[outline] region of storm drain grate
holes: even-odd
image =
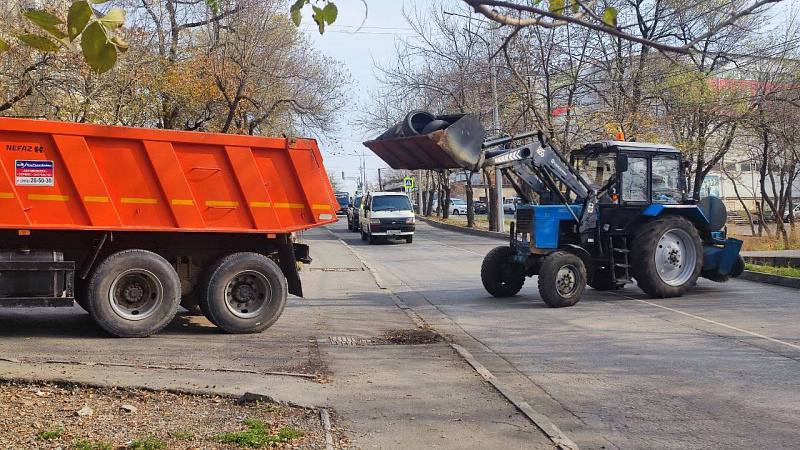
[[[385,332],[383,337],[373,337],[367,338],[352,336],[328,336],[329,345],[340,346],[348,346],[353,347],[383,345],[421,345],[438,343],[442,341],[442,337],[434,331],[429,329],[420,329],[404,330],[401,329],[397,330],[389,330]]]
[[[325,268],[313,267],[308,269],[311,271],[332,272],[358,272],[365,271],[363,267],[354,268],[356,267],[336,268]]]
[[[349,336],[329,336],[329,344],[337,346],[366,346],[383,345],[387,344],[387,341],[382,339],[376,338],[364,338]]]

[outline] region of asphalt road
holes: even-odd
[[[721,285],[702,279],[693,292],[681,298],[652,300],[633,285],[617,293],[601,293],[588,288],[580,304],[566,309],[547,309],[538,296],[535,279],[529,279],[520,295],[506,299],[492,299],[483,289],[478,274],[483,255],[504,241],[459,234],[420,224],[413,244],[395,243],[367,246],[341,222],[330,228],[372,267],[387,286],[428,320],[451,328],[445,330],[467,347],[501,380],[506,380],[528,403],[547,416],[581,448],[798,448],[800,429],[800,291],[736,280]]]

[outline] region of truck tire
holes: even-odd
[[[515,296],[522,288],[525,281],[525,275],[524,268],[513,260],[515,253],[513,249],[507,246],[502,246],[495,248],[488,253],[483,260],[481,268],[481,280],[486,291],[495,297],[501,298]]]
[[[97,267],[89,281],[86,299],[90,314],[99,326],[114,336],[123,337],[144,337],[157,333],[169,324],[177,313],[181,292],[180,280],[176,271],[163,257],[145,250],[133,249],[112,254]]]
[[[694,225],[688,220],[680,216],[666,216],[643,224],[635,235],[631,247],[631,271],[639,287],[652,298],[664,298],[681,296],[694,285],[701,272],[703,260],[702,242]]]
[[[206,280],[200,288],[199,301],[202,310],[210,321],[225,331],[234,334],[257,333],[264,331],[275,323],[281,315],[286,305],[288,292],[287,280],[276,263],[265,256],[257,253],[241,252],[226,256],[209,268]]]
[[[581,258],[571,253],[563,251],[556,251],[546,256],[542,262],[538,277],[538,288],[541,299],[549,306],[555,308],[573,306],[580,300],[587,283],[587,278],[585,264]]]

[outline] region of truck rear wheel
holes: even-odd
[[[201,308],[208,319],[226,332],[237,334],[261,332],[275,323],[281,315],[287,302],[288,288],[286,279],[277,264],[265,256],[257,253],[242,252],[229,255],[220,260],[208,269],[206,281],[197,289],[203,289],[199,296],[199,301]]]
[[[496,297],[510,297],[515,295],[522,289],[525,279],[525,274],[523,266],[513,260],[515,253],[513,249],[507,246],[501,246],[493,249],[486,255],[482,263],[481,270],[481,279],[484,287],[488,293]]]
[[[86,301],[90,314],[99,326],[111,334],[120,337],[145,337],[156,333],[168,325],[176,315],[181,293],[180,280],[174,268],[161,256],[145,250],[134,249],[119,252],[111,255],[100,264],[91,276],[86,292]]]
[[[651,297],[660,298],[681,296],[696,283],[701,271],[703,263],[702,243],[697,230],[691,222],[681,216],[666,216],[644,224],[633,239],[631,255],[631,271],[639,287]]]
[[[539,270],[538,281],[538,288],[541,298],[548,306],[556,308],[572,306],[580,300],[586,286],[587,278],[585,264],[581,258],[571,253],[563,251],[556,251],[545,257]]]

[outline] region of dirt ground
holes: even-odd
[[[122,389],[102,389],[71,385],[0,382],[0,449],[65,449],[88,450],[124,449],[137,450],[182,449],[227,449],[268,447],[314,449],[325,448],[325,438],[319,411],[267,403],[240,404],[232,398]],[[338,446],[346,446],[346,442],[340,441]]]

